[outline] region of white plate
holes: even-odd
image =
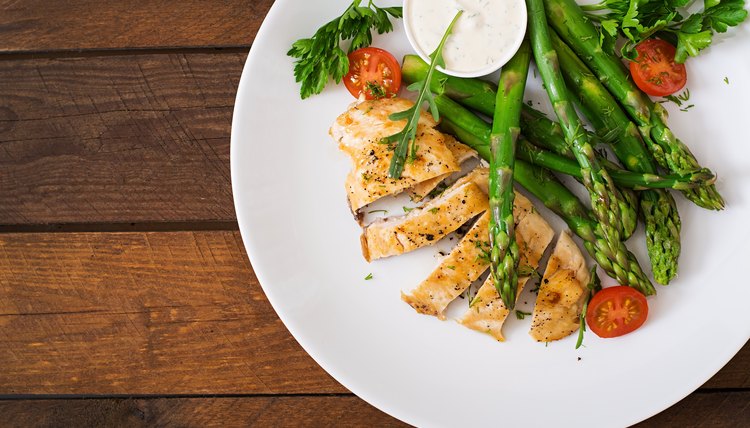
[[[750,234],[750,150],[747,143],[747,100],[750,95],[750,25],[745,25],[689,64],[691,100],[695,107],[683,113],[670,104],[672,129],[689,144],[700,161],[719,172],[718,186],[728,203],[724,212],[703,211],[677,196],[683,223],[682,250],[679,278],[650,300],[650,319],[637,333],[606,341],[587,333],[584,349],[574,350],[575,337],[546,345],[533,342],[527,334],[529,321],[510,318],[506,325],[507,341],[502,344],[453,322],[420,315],[400,300],[399,291],[412,289],[436,264],[434,247],[369,264],[360,256],[359,230],[347,207],[343,183],[350,164],[327,134],[330,123],[353,101],[343,86],[330,86],[321,94],[302,101],[292,74],[292,59],[284,55],[295,39],[311,35],[319,26],[342,12],[349,1],[277,0],[255,38],[239,87],[232,128],[231,169],[237,216],[250,259],[265,292],[283,322],[307,352],[339,382],[366,401],[401,420],[419,426],[627,426],[662,411],[700,386],[722,367],[750,337],[748,261]],[[392,51],[397,58],[409,51],[400,21],[394,33],[375,37],[374,45]],[[629,242],[646,269],[648,265],[641,231]],[[537,79],[530,83],[531,98],[545,99]],[[368,282],[363,279],[369,272],[375,277]]]

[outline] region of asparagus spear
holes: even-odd
[[[622,188],[627,188],[648,191],[647,189],[663,189],[672,188],[683,189],[703,185],[703,180],[690,184],[680,181],[684,177],[676,176],[661,176],[653,174],[628,171],[611,166],[606,166],[607,170],[615,183]],[[580,167],[575,161],[555,153],[540,148],[522,137],[519,140],[517,148],[517,159],[521,159],[529,163],[546,168],[550,170],[568,175],[578,179],[582,178]]]
[[[619,59],[615,56],[604,51],[599,43],[599,33],[574,0],[546,0],[544,4],[550,24],[597,76],[604,85],[624,107],[637,125],[645,143],[659,165],[675,173],[686,173],[701,169],[700,165],[688,148],[671,131],[666,124],[667,114],[661,105],[654,103],[633,84]],[[718,210],[724,208],[724,200],[713,185],[703,187],[683,191],[686,197],[701,207]]]
[[[493,124],[490,136],[489,203],[490,214],[489,229],[490,255],[490,269],[493,283],[505,306],[511,310],[515,307],[518,278],[517,269],[520,256],[518,244],[515,239],[513,211],[514,194],[513,187],[513,170],[515,158],[516,141],[520,132],[520,114],[531,55],[528,41],[524,40],[517,52],[503,68],[500,76],[496,100]]]
[[[607,171],[600,163],[572,103],[567,99],[567,90],[559,66],[557,55],[552,46],[542,0],[526,0],[529,18],[529,31],[535,60],[554,110],[558,118],[566,140],[581,168],[583,176],[583,183],[589,192],[593,213],[601,226],[603,237],[612,250],[616,249],[621,243],[622,218],[621,204],[625,203],[621,194],[612,181]]]
[[[622,284],[626,284],[648,295],[656,293],[653,286],[641,269],[635,256],[629,252],[624,243],[620,242],[617,248],[611,248],[604,238],[600,224],[591,217],[590,213],[577,197],[561,183],[549,171],[517,159],[515,163],[514,174],[514,181],[529,191],[566,222],[573,232],[583,239],[585,248],[606,273]],[[458,139],[476,150],[483,159],[488,160],[490,156],[490,145],[489,140],[490,126],[481,119],[448,98],[441,95],[434,98],[443,116],[440,126],[444,130],[455,135]]]
[[[564,78],[584,114],[605,141],[612,142],[611,146],[614,153],[625,167],[633,171],[654,174],[656,169],[635,125],[599,81],[553,30],[551,34],[554,48],[557,52]],[[675,202],[671,195],[664,191],[649,190],[640,193],[641,201],[640,206],[645,225],[647,248],[655,280],[662,284],[668,284],[675,276],[681,247],[680,242],[680,219]]]
[[[493,115],[494,109],[496,88],[493,84],[477,79],[461,79],[436,72],[435,77],[432,82],[431,89],[436,92],[445,94],[466,106],[479,111],[489,116]],[[619,197],[616,201],[622,214],[620,224],[621,238],[625,239],[633,233],[637,223],[637,199],[632,195],[627,199]],[[427,65],[418,56],[406,55],[402,64],[402,77],[404,81],[409,82],[421,79],[427,73]],[[568,153],[572,153],[562,139]],[[521,126],[523,133],[523,116]],[[524,111],[528,108],[525,104]]]

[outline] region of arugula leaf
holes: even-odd
[[[602,289],[601,282],[596,269],[596,264],[590,269],[590,279],[587,285],[588,293],[580,314],[579,317],[579,331],[575,348],[578,349],[582,346],[584,333],[586,330],[586,314],[589,303],[594,294]]]
[[[297,59],[294,64],[295,81],[301,83],[300,94],[302,99],[321,92],[328,82],[330,78],[339,84],[348,71],[349,65],[347,54],[339,45],[340,41],[351,39],[348,52],[371,45],[372,39],[372,27],[380,34],[392,31],[393,27],[389,17],[402,18],[402,7],[379,8],[370,0],[367,6],[360,6],[362,0],[354,0],[344,12],[338,17],[320,27],[312,37],[300,39],[294,42],[286,55]]]
[[[446,41],[450,34],[457,19],[462,15],[463,11],[459,10],[447,28],[436,50],[430,55],[431,61],[425,79],[417,81],[408,86],[407,89],[413,91],[420,91],[415,104],[409,109],[389,115],[389,119],[395,121],[407,119],[407,123],[402,130],[397,133],[384,138],[382,142],[388,144],[397,142],[389,169],[389,177],[395,179],[401,177],[407,158],[412,161],[416,158],[416,151],[417,147],[414,143],[416,136],[418,121],[420,116],[422,104],[428,102],[430,111],[435,121],[439,121],[439,113],[430,88],[430,83],[437,65],[445,67],[442,51]]]

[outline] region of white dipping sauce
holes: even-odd
[[[497,63],[497,68],[509,60],[518,48],[523,38],[526,26],[526,12],[524,0],[410,0],[405,8],[405,12],[413,41],[423,53],[428,55],[436,49],[446,29],[459,10],[463,10],[463,14],[458,19],[443,49],[443,55],[447,70],[462,73],[470,73],[490,69]]]

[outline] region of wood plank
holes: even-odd
[[[729,428],[750,426],[750,391],[735,392],[693,393],[668,409],[639,424],[635,425],[634,428],[656,428],[669,427],[692,428]]]
[[[354,396],[344,396],[260,397],[223,398],[169,398],[135,399],[34,400],[0,401],[0,411],[7,427],[32,427],[55,426],[64,421],[67,426],[126,426],[130,427],[151,426],[211,427],[258,426],[290,427],[361,426],[396,427],[408,426],[380,411]],[[635,426],[639,428],[666,427],[701,428],[705,427],[724,428],[750,426],[750,392],[695,393],[661,413]]]
[[[288,333],[271,308],[257,282],[237,232],[209,231],[197,232],[0,234],[0,342],[7,345],[0,348],[0,394],[119,394],[334,393],[347,392],[312,361]],[[750,388],[750,344],[746,347],[703,388]]]
[[[0,394],[96,394],[345,392],[303,352],[278,320],[254,277],[237,232],[208,232],[131,233],[10,234],[0,236],[0,336],[8,346],[0,348]],[[706,386],[746,388],[750,363],[749,345]]]
[[[245,54],[170,54],[0,61],[0,191],[0,224],[79,223],[171,221],[199,220],[234,221],[234,214],[229,175],[229,137],[234,99]]]
[[[408,426],[380,411],[354,396],[260,397],[235,398],[182,398],[124,399],[46,400],[0,401],[0,411],[3,415],[4,427],[30,427],[57,426],[64,420],[66,426],[144,427],[149,426],[172,427],[336,427],[376,426],[381,427],[403,427]]]
[[[0,39],[4,41],[0,47],[0,52],[99,49],[185,47],[249,46],[274,0],[227,0],[207,2],[203,0],[124,0],[104,2],[96,0],[70,0],[62,2],[51,2],[47,0],[0,0]]]
[[[0,234],[0,371],[0,394],[187,394],[210,393],[337,393],[348,392],[330,377],[294,341],[269,305],[250,267],[238,232],[128,233]]]

